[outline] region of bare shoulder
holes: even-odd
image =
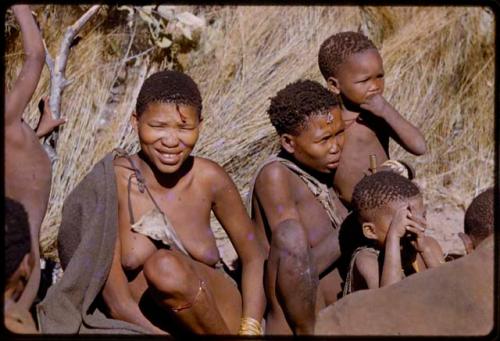
[[[275,161],[263,167],[257,177],[256,182],[256,187],[262,187],[282,185],[289,186],[290,179],[293,175],[289,169],[278,161]]]
[[[230,179],[227,173],[224,168],[215,162],[207,158],[201,157],[194,157],[194,161],[193,165],[196,177],[204,181],[212,182],[226,181]]]
[[[371,249],[370,248],[367,248],[360,250],[357,256],[356,257],[356,264],[359,269],[359,266],[363,267],[368,266],[375,264],[378,266],[378,254]]]
[[[369,288],[373,287],[369,284],[375,281],[375,278],[378,282],[379,273],[378,254],[371,249],[367,248],[360,251],[357,256],[355,262],[355,266],[359,273],[360,273],[367,283]]]
[[[123,184],[126,180],[127,182],[129,177],[133,172],[133,167],[132,169],[130,162],[126,159],[128,158],[121,156],[123,157],[117,157],[113,160],[113,164],[116,177],[118,185],[119,184]]]

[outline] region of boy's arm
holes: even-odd
[[[127,279],[121,265],[120,259],[121,251],[121,245],[118,237],[117,237],[111,268],[102,292],[103,299],[113,318],[117,319],[138,325],[156,334],[165,334],[165,332],[152,324],[142,313],[138,305],[133,299],[129,290]]]
[[[380,287],[388,286],[402,280],[402,270],[401,257],[400,240],[407,232],[415,228],[409,226],[411,222],[409,218],[411,215],[407,204],[402,206],[396,211],[388,229],[385,241],[385,251],[383,267],[380,282]]]
[[[400,250],[400,237],[394,234],[388,235],[385,244],[385,253],[383,267],[380,282],[380,287],[382,287],[390,285],[400,281],[402,278],[401,251]]]
[[[44,65],[45,55],[41,34],[35,21],[28,5],[13,5],[12,9],[21,29],[25,59],[21,70],[12,88],[5,98],[5,126],[7,127],[21,121],[22,115],[32,96],[37,86]]]
[[[413,243],[415,248],[420,254],[427,268],[431,268],[436,267],[444,263],[444,254],[440,245],[435,239],[429,236],[425,236],[422,232]]]
[[[242,300],[243,306],[242,313],[242,317],[249,317],[261,322],[264,313],[266,302],[264,287],[264,263],[266,258],[266,254],[260,240],[257,236],[257,231],[248,214],[245,208],[237,188],[234,183],[228,175],[221,167],[210,161],[209,162],[204,174],[210,187],[214,189],[213,207],[213,211],[216,217],[227,232],[230,239],[234,246],[242,265]]]
[[[383,118],[391,129],[391,137],[407,151],[415,155],[423,155],[426,151],[426,144],[425,139],[419,129],[408,121],[389,103],[385,99],[381,94],[376,94],[376,95],[369,97],[366,102],[359,106],[363,109],[369,111],[378,117]]]
[[[361,250],[357,257],[354,265],[355,269],[354,270],[358,272],[364,280],[369,290],[370,289],[380,288],[380,274],[379,270],[378,257],[375,253]]]

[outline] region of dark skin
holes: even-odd
[[[253,202],[253,218],[257,225],[261,237],[265,242],[269,250],[268,262],[266,268],[266,295],[268,299],[268,312],[266,318],[266,334],[313,334],[316,313],[323,307],[335,301],[336,288],[340,289],[338,273],[330,268],[340,256],[338,241],[338,231],[334,229],[324,208],[302,180],[285,166],[277,162],[273,162],[262,169],[256,180]],[[331,174],[337,166],[343,141],[343,124],[339,107],[333,107],[328,115],[310,115],[305,128],[297,135],[285,134],[281,135],[282,156],[286,157],[326,184],[330,183],[330,190],[334,193],[331,184]],[[347,212],[338,198],[335,203],[343,219]]]
[[[119,237],[116,244],[112,267],[103,291],[104,300],[110,311],[112,317],[140,325],[153,333],[172,332],[173,326],[180,326],[183,332],[218,334],[237,334],[242,316],[261,320],[265,304],[263,281],[263,268],[264,256],[253,225],[246,212],[236,187],[225,171],[212,161],[190,155],[198,138],[200,124],[199,113],[194,106],[169,103],[152,102],[140,116],[134,114],[132,122],[139,136],[141,151],[131,157],[145,178],[145,182],[161,209],[171,222],[180,240],[190,255],[186,256],[174,246],[170,250],[142,234],[132,231],[129,217],[127,191],[128,178],[133,172],[128,161],[122,157],[115,160],[119,207]],[[210,225],[210,214],[212,210],[228,234],[240,258],[242,269],[242,292],[226,277],[213,267],[220,257]],[[137,181],[133,177],[131,189],[131,201],[136,221],[153,208],[153,204],[147,194],[139,191]],[[178,312],[172,310],[183,306],[190,306]],[[204,283],[200,290],[200,280]]]
[[[381,251],[379,258],[375,253],[363,250],[358,254],[354,267],[354,276],[352,284],[352,290],[371,289],[387,286],[400,281],[403,277],[403,271],[412,267],[412,263],[416,262],[419,271],[438,266],[444,262],[443,252],[438,242],[431,237],[423,235],[426,228],[425,209],[423,203],[422,196],[418,195],[403,201],[390,202],[384,207],[360,212],[363,233],[366,238],[374,241],[375,247]]]
[[[34,334],[38,333],[37,329],[29,310],[19,305],[18,300],[23,291],[28,280],[33,266],[33,261],[30,254],[27,253],[16,270],[6,281],[4,291],[4,323],[7,330],[13,333],[20,334]]]
[[[337,73],[327,79],[329,89],[334,93],[341,96],[343,105],[342,117],[346,125],[345,141],[341,161],[334,178],[334,183],[344,203],[350,205],[354,187],[369,170],[369,155],[375,155],[378,165],[389,159],[389,138],[393,139],[406,150],[415,155],[421,155],[425,153],[426,147],[425,139],[419,129],[409,122],[383,97],[384,85],[384,72],[382,59],[376,49],[369,49],[349,56],[339,67]]]
[[[62,124],[65,120],[54,120],[47,106],[45,107],[36,132],[23,120],[22,116],[31,99],[36,88],[44,65],[45,53],[40,32],[28,5],[14,5],[12,9],[21,29],[24,53],[24,60],[21,70],[12,87],[5,95],[4,121],[5,125],[5,195],[10,197],[22,203],[28,214],[30,229],[32,250],[31,251],[34,267],[29,280],[18,303],[25,309],[30,309],[38,290],[40,279],[40,264],[39,235],[42,222],[46,212],[49,198],[51,182],[51,163],[46,153],[40,143],[39,138],[49,134],[56,127]]]

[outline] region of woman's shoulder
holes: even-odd
[[[223,167],[214,161],[210,159],[203,157],[195,156],[193,165],[196,172],[203,175],[208,176],[227,174],[227,173]]]

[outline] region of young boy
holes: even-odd
[[[21,29],[25,59],[21,71],[14,84],[5,97],[4,119],[5,129],[5,195],[10,197],[22,203],[28,214],[31,238],[32,254],[34,265],[31,277],[18,303],[29,310],[36,296],[40,280],[39,247],[39,230],[46,211],[49,198],[51,182],[51,166],[49,158],[40,143],[39,138],[49,133],[56,127],[64,122],[64,120],[53,120],[47,104],[45,108],[36,133],[23,121],[22,116],[37,86],[44,63],[45,53],[40,32],[28,5],[14,5],[12,9]]]
[[[406,178],[392,171],[380,171],[363,179],[355,186],[352,203],[362,229],[362,233],[367,240],[367,245],[356,249],[352,256],[349,270],[344,288],[344,295],[357,290],[384,287],[400,281],[403,277],[427,268],[435,267],[443,262],[443,253],[437,241],[430,237],[424,235],[426,224],[425,216],[426,214],[422,196],[417,186]]]
[[[266,317],[266,334],[312,334],[317,310],[336,300],[335,285],[339,286],[337,272],[332,271],[340,254],[338,243],[338,229],[347,212],[333,190],[331,177],[338,164],[343,143],[344,127],[338,102],[333,94],[316,82],[304,80],[287,85],[272,98],[268,112],[271,122],[279,135],[282,148],[280,154],[271,157],[260,166],[251,185],[251,194],[252,216],[269,251],[266,272],[265,290],[268,301],[268,313]]]
[[[5,199],[5,223],[4,228],[5,254],[5,263],[4,276],[5,280],[4,293],[4,320],[5,326],[11,333],[37,333],[36,327],[29,310],[20,305],[18,301],[24,290],[33,267],[33,259],[30,253],[31,246],[29,225],[27,214],[22,205],[18,202],[7,197]]]
[[[383,97],[384,85],[384,71],[381,56],[372,42],[361,33],[351,32],[342,32],[333,35],[326,39],[320,47],[318,59],[320,71],[327,82],[330,90],[341,98],[342,108],[342,117],[345,123],[345,141],[344,148],[339,166],[335,174],[334,185],[339,192],[341,200],[349,206],[351,202],[353,188],[369,170],[370,166],[369,155],[375,155],[377,162],[381,164],[389,159],[389,137],[391,137],[405,149],[415,155],[423,155],[426,150],[426,144],[424,138],[418,129],[399,114]]]
[[[468,255],[486,238],[493,233],[494,225],[494,195],[493,188],[489,188],[480,194],[475,198],[473,200],[466,211],[464,221],[464,233],[458,233],[463,242]]]

